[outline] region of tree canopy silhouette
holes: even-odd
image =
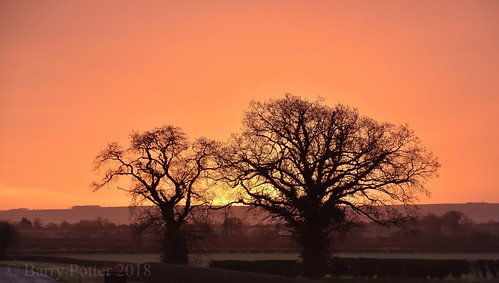
[[[284,98],[251,103],[249,111],[244,114],[242,134],[234,135],[229,145],[220,156],[224,169],[223,177],[234,187],[241,189],[241,202],[264,209],[276,217],[284,220],[294,232],[301,247],[301,255],[305,276],[316,277],[324,274],[330,254],[331,233],[345,223],[347,209],[379,223],[396,220],[399,215],[390,205],[395,203],[412,204],[418,193],[429,193],[424,186],[425,180],[434,176],[439,165],[437,158],[423,147],[420,141],[407,125],[396,126],[390,123],[380,123],[370,118],[359,115],[358,111],[340,104],[333,107],[324,106],[321,100],[310,101],[288,94]],[[391,217],[386,219],[388,211]]]
[[[206,184],[201,181],[206,177],[214,151],[214,142],[201,138],[191,143],[180,128],[167,125],[153,130],[140,133],[134,131],[130,136],[130,145],[125,148],[116,143],[111,143],[95,158],[96,170],[105,170],[101,181],[93,183],[93,189],[97,190],[114,182],[121,178],[125,178],[128,182],[126,187],[117,187],[131,194],[133,201],[132,205],[139,207],[143,205],[152,206],[152,209],[141,210],[140,218],[144,224],[164,229],[164,235],[162,257],[164,261],[179,264],[188,264],[188,247],[185,233],[182,229],[182,225],[188,220],[193,210],[209,203],[208,194]]]

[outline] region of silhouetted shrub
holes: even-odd
[[[426,279],[444,279],[450,277],[458,279],[463,275],[470,273],[470,263],[466,260],[440,260],[418,259],[389,259],[367,258],[341,258],[335,257],[330,260],[328,273],[332,276],[337,278],[342,277],[367,278],[403,278]],[[223,261],[212,261],[209,267],[232,270],[286,276],[295,277],[301,275],[301,269],[299,261],[287,260],[272,260],[250,261],[227,260]],[[498,261],[480,261],[479,266],[486,272],[497,275],[498,265]]]
[[[0,258],[2,258],[9,247],[13,245],[17,238],[17,232],[14,226],[11,224],[7,222],[0,222]]]
[[[334,277],[350,277],[371,278],[375,277],[384,278],[410,278],[427,279],[425,278],[442,279],[451,276],[455,278],[459,278],[464,274],[469,274],[469,263],[465,260],[437,260],[415,259],[392,259],[360,258],[356,259],[348,258],[332,258],[330,265],[330,274]]]
[[[125,273],[113,273],[109,274],[106,274],[104,279],[104,283],[126,283],[127,281],[127,277]]]
[[[304,279],[293,278],[263,274],[258,274],[255,272],[250,273],[231,270],[226,270],[215,268],[206,268],[186,266],[167,264],[151,263],[151,276],[147,278],[147,283],[175,283],[179,282],[186,283],[210,282],[225,283],[298,283],[306,283],[311,281]],[[293,262],[290,266],[294,266]],[[223,261],[218,261],[222,264]]]
[[[261,260],[253,261],[231,260],[226,260],[222,261],[211,261],[209,266],[213,268],[218,268],[239,271],[252,272],[256,273],[278,275],[282,276],[295,277],[301,275],[301,266],[298,261],[290,260]]]
[[[476,260],[471,263],[471,270],[474,275],[478,277],[481,277],[485,279],[489,277],[489,273],[490,274],[492,278],[498,278],[499,264],[499,260]]]

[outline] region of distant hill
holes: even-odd
[[[40,210],[18,209],[6,210],[0,211],[0,220],[4,220],[12,222],[18,222],[24,217],[30,220],[41,219],[43,224],[52,223],[59,223],[65,221],[70,223],[74,223],[83,220],[93,220],[99,217],[110,221],[117,224],[131,224],[130,208],[126,207],[112,207],[90,206],[75,206],[69,209],[52,209]],[[427,204],[419,205],[421,215],[432,213],[440,216],[449,211],[454,210],[460,211],[472,219],[475,223],[484,223],[490,220],[499,221],[499,203],[465,203],[463,204]],[[251,225],[256,224],[261,221],[261,217],[257,217],[254,212],[248,212],[248,207],[236,206],[231,208],[230,213],[230,217],[244,218],[245,222]],[[219,210],[213,213],[213,222],[222,222],[225,216],[226,210]]]
[[[109,220],[111,222],[118,224],[130,224],[131,222],[129,208],[127,207],[112,207],[90,206],[75,206],[69,209],[44,209],[40,210],[18,209],[6,210],[0,211],[0,220],[5,220],[13,222],[18,222],[24,217],[32,221],[35,219],[41,219],[43,224],[52,223],[60,223],[64,221],[71,223],[77,222],[81,220],[93,220],[99,217]]]

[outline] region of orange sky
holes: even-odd
[[[0,0],[0,210],[22,207],[33,208],[64,208],[82,204],[127,205],[129,199],[119,190],[106,190],[93,193],[88,185],[95,179],[92,163],[95,156],[109,141],[126,141],[130,130],[143,130],[166,124],[178,125],[192,138],[203,136],[223,140],[240,129],[240,121],[249,101],[281,97],[287,92],[313,99],[321,95],[331,105],[340,102],[358,108],[361,113],[379,120],[409,124],[427,147],[439,155],[442,165],[439,178],[428,183],[432,198],[421,197],[421,203],[478,202],[499,202],[499,150],[499,1],[211,1],[167,1],[16,1]]]

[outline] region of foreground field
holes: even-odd
[[[158,263],[152,264],[151,275],[147,277],[127,279],[128,283],[171,283],[176,282],[191,283],[206,282],[229,283],[237,282],[240,283],[251,283],[255,282],[266,283],[368,283],[372,282],[379,283],[393,283],[397,282],[418,283],[426,283],[430,282],[439,283],[444,282],[465,283],[492,282],[494,281],[480,280],[469,278],[465,278],[458,280],[437,280],[401,278],[380,278],[376,279],[356,278],[327,278],[320,280],[314,280],[299,278],[293,278],[252,273],[226,270],[209,268],[185,266],[178,266]],[[44,268],[55,268],[66,267],[65,273],[61,278],[57,278],[57,283],[102,283],[104,278],[101,276],[84,276],[82,277],[76,276],[67,270],[69,267],[64,265],[60,265],[37,263],[33,263],[35,266],[43,264]],[[20,266],[24,263],[17,262]],[[4,261],[0,266],[6,263]]]
[[[491,259],[499,259],[499,253],[426,253],[416,252],[412,253],[404,252],[363,252],[361,253],[347,252],[337,253],[334,255],[343,258],[379,258],[383,259],[392,258],[417,259],[464,259],[468,260]],[[299,253],[284,253],[280,252],[264,253],[236,253],[207,253],[203,254],[197,253],[191,254],[190,261],[192,266],[204,267],[208,266],[210,261],[231,260],[299,260]],[[124,254],[60,254],[55,256],[74,258],[86,260],[98,260],[124,262],[133,263],[156,262],[160,262],[160,255],[156,253]]]
[[[408,259],[431,260],[460,260],[475,261],[475,267],[478,260],[499,260],[499,253],[493,253],[410,253],[406,252],[402,253],[397,252],[345,253],[346,252],[334,255],[341,258],[350,259],[360,258],[369,259]],[[201,268],[203,269],[194,269],[198,272],[204,273],[203,268],[209,266],[211,262],[230,261],[294,261],[299,260],[299,253],[282,253],[274,252],[272,253],[218,253],[192,254],[190,259],[191,267]],[[151,263],[160,263],[160,258],[159,254],[66,254],[59,256],[87,260],[127,262],[137,264],[146,262]],[[451,282],[483,282],[485,278],[493,278],[491,273],[486,277],[479,275],[480,270],[474,267],[473,271],[465,271],[460,280],[453,278]],[[342,279],[335,278],[327,281],[352,283],[357,282],[369,282],[375,279],[350,278]],[[377,278],[375,282],[398,282],[387,279]],[[423,282],[419,279],[411,279],[411,282]],[[273,274],[282,274],[280,273],[269,272]],[[248,271],[257,272],[254,270],[246,270]],[[238,270],[244,270],[246,269],[235,269]]]
[[[235,260],[248,261],[263,260],[292,261],[298,259],[298,254],[294,253],[213,253],[204,255],[196,254],[192,256],[193,266],[175,266],[159,263],[159,254],[63,254],[56,256],[40,256],[26,257],[19,262],[4,262],[0,264],[6,266],[13,263],[20,267],[27,265],[46,268],[50,271],[54,268],[63,268],[65,271],[60,282],[65,283],[80,283],[78,274],[83,274],[83,282],[88,283],[102,282],[102,275],[86,274],[88,269],[94,270],[93,266],[110,266],[111,262],[128,264],[121,264],[121,268],[126,267],[126,271],[131,271],[135,273],[140,270],[145,271],[144,266],[154,266],[154,273],[148,268],[146,273],[155,275],[150,277],[145,277],[143,272],[141,278],[132,279],[127,282],[161,283],[172,282],[198,282],[202,279],[213,278],[219,278],[218,283],[229,282],[329,282],[341,283],[374,282],[381,283],[400,282],[401,278],[396,279],[384,278],[369,279],[365,278],[327,278],[320,281],[312,281],[289,277],[283,277],[253,273],[233,271],[223,269],[205,268],[211,261]],[[392,258],[421,259],[465,259],[469,260],[486,259],[499,259],[499,254],[455,253],[440,254],[436,253],[342,253],[338,255],[344,258],[369,258],[388,259]],[[492,282],[490,278],[488,281],[469,274],[463,276],[459,279],[448,278],[447,282]],[[442,280],[428,280],[403,278],[403,282],[442,282]],[[74,266],[79,268],[78,272],[71,271]],[[138,263],[149,263],[144,265]],[[202,282],[212,282],[204,280]]]

